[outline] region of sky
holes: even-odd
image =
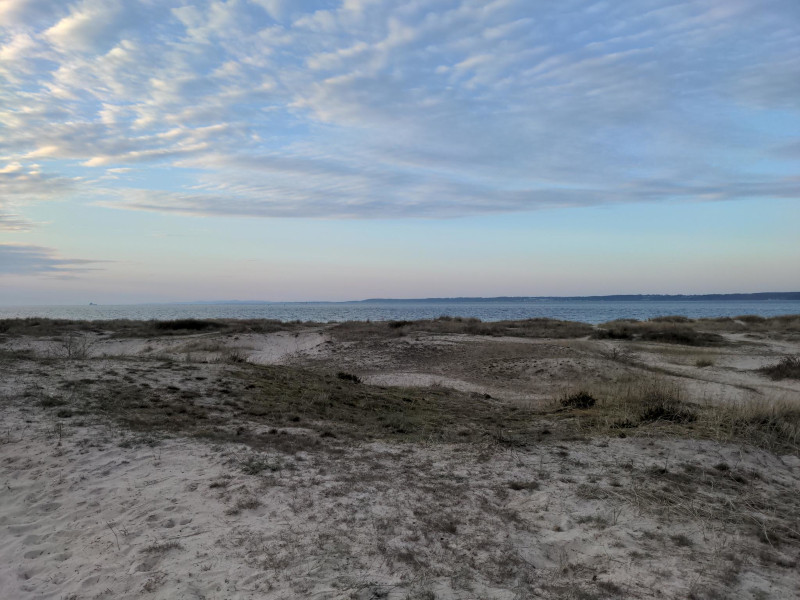
[[[385,297],[588,295],[626,293],[710,293],[800,290],[800,1],[785,0],[0,0],[0,305],[128,303],[206,300],[338,300]]]

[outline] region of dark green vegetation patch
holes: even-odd
[[[698,330],[689,325],[685,319],[675,317],[669,318],[664,317],[648,321],[626,320],[617,320],[602,324],[591,336],[597,339],[610,339],[647,341],[694,346],[712,346],[724,343],[724,338],[716,333]]]
[[[236,365],[225,366],[221,377],[193,381],[189,390],[176,385],[156,387],[126,383],[125,378],[95,382],[74,381],[69,393],[82,401],[74,409],[76,414],[104,414],[134,431],[145,432],[156,431],[194,435],[214,440],[240,442],[255,447],[268,447],[289,453],[314,449],[349,440],[391,439],[396,441],[491,442],[524,447],[541,439],[539,413],[483,397],[443,388],[422,389],[357,385],[336,375],[287,366]],[[169,368],[182,375],[187,367],[178,363],[152,363],[151,368],[164,376]]]
[[[761,372],[773,379],[778,380],[786,378],[796,379],[800,379],[800,356],[785,356],[778,363],[760,369]]]

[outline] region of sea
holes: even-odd
[[[534,318],[545,318],[584,322],[594,324],[620,319],[645,320],[661,316],[679,315],[691,318],[708,318],[753,315],[768,317],[800,313],[800,300],[667,300],[515,299],[482,299],[477,301],[463,300],[426,300],[330,302],[160,304],[44,306],[0,306],[0,318],[42,318],[84,320],[129,319],[133,320],[212,319],[266,319],[309,322],[378,321],[433,319],[443,316],[475,318],[485,321],[516,320]]]

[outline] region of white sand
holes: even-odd
[[[471,598],[511,598],[520,569],[546,597],[570,597],[603,581],[632,598],[683,598],[693,589],[720,589],[726,598],[792,598],[798,588],[794,569],[764,566],[743,550],[755,543],[747,536],[715,526],[698,506],[696,515],[677,506],[662,514],[648,508],[654,490],[635,479],[653,466],[697,463],[709,469],[698,477],[717,477],[711,465],[726,461],[739,472],[758,471],[769,485],[784,492],[800,489],[800,461],[708,442],[658,442],[614,440],[509,453],[496,451],[482,458],[466,448],[370,445],[339,456],[312,456],[299,460],[272,453],[259,456],[281,467],[279,471],[247,476],[240,469],[241,460],[254,454],[237,446],[218,448],[183,439],[168,439],[153,447],[122,448],[117,444],[132,436],[98,425],[60,429],[37,412],[8,405],[3,412],[8,429],[0,445],[2,493],[0,500],[0,598],[335,598],[404,597]],[[790,565],[797,550],[764,547],[775,563]],[[514,491],[508,481],[539,482],[535,489]],[[257,506],[230,514],[241,499],[255,499]],[[673,536],[685,536],[687,547],[675,546]],[[737,572],[733,582],[722,583],[731,568]],[[458,525],[437,528],[448,517]]]
[[[63,418],[22,393],[31,386],[45,386],[47,394],[59,394],[58,363],[17,367],[0,379],[0,599],[322,598],[327,599],[615,598],[798,598],[800,459],[738,445],[693,440],[632,438],[553,442],[517,449],[494,444],[365,444],[334,439],[314,453],[257,452],[237,444],[217,445],[179,437],[156,439],[120,429],[95,416]],[[247,360],[266,363],[337,364],[352,368],[367,357],[357,346],[335,345],[318,332],[239,336],[223,343],[247,352]],[[373,358],[387,370],[363,368],[365,379],[385,386],[397,382],[396,373],[404,374],[403,383],[449,385],[471,391],[499,388],[493,376],[467,378],[479,359],[456,338],[446,346],[466,359],[456,378],[442,374],[442,363],[408,372],[392,346]],[[539,369],[595,368],[579,342],[524,344],[540,352],[521,362],[517,348],[502,365],[518,382],[502,391],[521,393],[541,382],[524,379]],[[92,348],[96,356],[114,353],[125,356],[220,354],[220,350],[194,350],[198,335],[179,339],[105,341]],[[717,383],[729,370],[724,359],[700,375],[718,388],[757,380],[748,372]],[[758,380],[766,392],[795,386]],[[692,372],[665,355],[659,365]],[[94,359],[100,372],[113,367],[115,359]],[[253,461],[265,467],[255,475],[242,470]],[[218,376],[215,364],[199,364],[210,378]],[[29,341],[16,347],[45,347],[45,342]],[[283,434],[317,435],[296,427]],[[36,369],[50,369],[52,377],[42,378]],[[80,363],[69,363],[59,377]]]

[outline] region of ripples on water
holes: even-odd
[[[81,320],[129,319],[138,320],[165,320],[183,318],[273,319],[283,321],[311,321],[322,322],[356,320],[365,321],[432,319],[443,315],[478,318],[484,321],[513,320],[533,318],[547,318],[597,323],[623,318],[630,318],[642,320],[664,315],[680,315],[692,318],[719,317],[752,314],[768,317],[789,314],[800,314],[800,301],[584,301],[533,300],[529,301],[435,302],[430,301],[408,302],[296,303],[232,304],[160,304],[0,307],[0,318],[40,317]]]

